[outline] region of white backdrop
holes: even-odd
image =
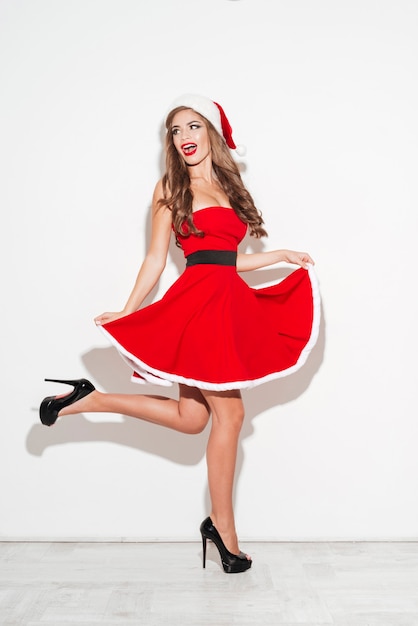
[[[198,525],[208,511],[205,456],[206,433],[190,437],[117,415],[81,415],[61,420],[51,430],[38,424],[37,408],[43,396],[65,390],[44,382],[44,377],[89,377],[102,391],[143,392],[129,381],[130,371],[93,325],[94,314],[123,307],[143,257],[149,234],[149,208],[153,188],[162,171],[162,119],[172,99],[186,91],[202,93],[222,103],[231,122],[236,142],[247,145],[247,155],[242,161],[243,175],[263,214],[270,234],[263,248],[290,247],[307,250],[315,257],[323,301],[323,320],[318,344],[305,367],[297,374],[244,393],[247,415],[240,446],[236,495],[237,526],[242,539],[401,539],[418,537],[417,372],[416,292],[418,89],[418,4],[413,0],[276,0],[1,0],[0,5],[2,351],[0,534],[1,538],[198,539]],[[162,294],[182,268],[181,253],[172,245],[169,265],[153,298]],[[244,277],[255,285],[282,276],[280,267]]]

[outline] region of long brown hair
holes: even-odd
[[[164,197],[159,202],[161,206],[166,206],[171,209],[174,232],[178,235],[187,236],[193,234],[203,236],[204,233],[196,228],[193,222],[192,212],[193,196],[190,186],[190,179],[187,166],[175,148],[171,131],[172,121],[177,112],[188,109],[188,107],[181,106],[174,109],[168,114],[166,122],[166,172],[162,179]],[[220,185],[227,196],[231,206],[242,221],[248,225],[250,234],[255,237],[267,236],[267,232],[263,227],[264,222],[260,211],[256,208],[252,197],[244,185],[237,165],[233,159],[225,141],[207,118],[196,112],[206,125],[211,146],[212,166]],[[187,224],[186,233],[182,228]]]

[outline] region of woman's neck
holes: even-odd
[[[188,166],[188,171],[191,183],[194,181],[202,180],[210,184],[216,180],[214,174],[211,159],[205,159],[205,160],[193,166]]]

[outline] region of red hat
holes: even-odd
[[[172,104],[170,111],[178,107],[183,106],[192,109],[210,121],[220,135],[224,137],[226,143],[229,148],[236,151],[238,155],[243,156],[245,153],[245,147],[241,146],[236,146],[232,136],[232,128],[221,105],[203,96],[192,94],[185,94],[175,100]]]

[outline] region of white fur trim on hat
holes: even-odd
[[[219,134],[222,136],[222,131],[221,118],[219,110],[215,103],[213,101],[206,97],[194,94],[184,94],[176,99],[172,104],[170,108],[170,111],[178,107],[183,106],[192,109],[203,116],[211,122]]]

